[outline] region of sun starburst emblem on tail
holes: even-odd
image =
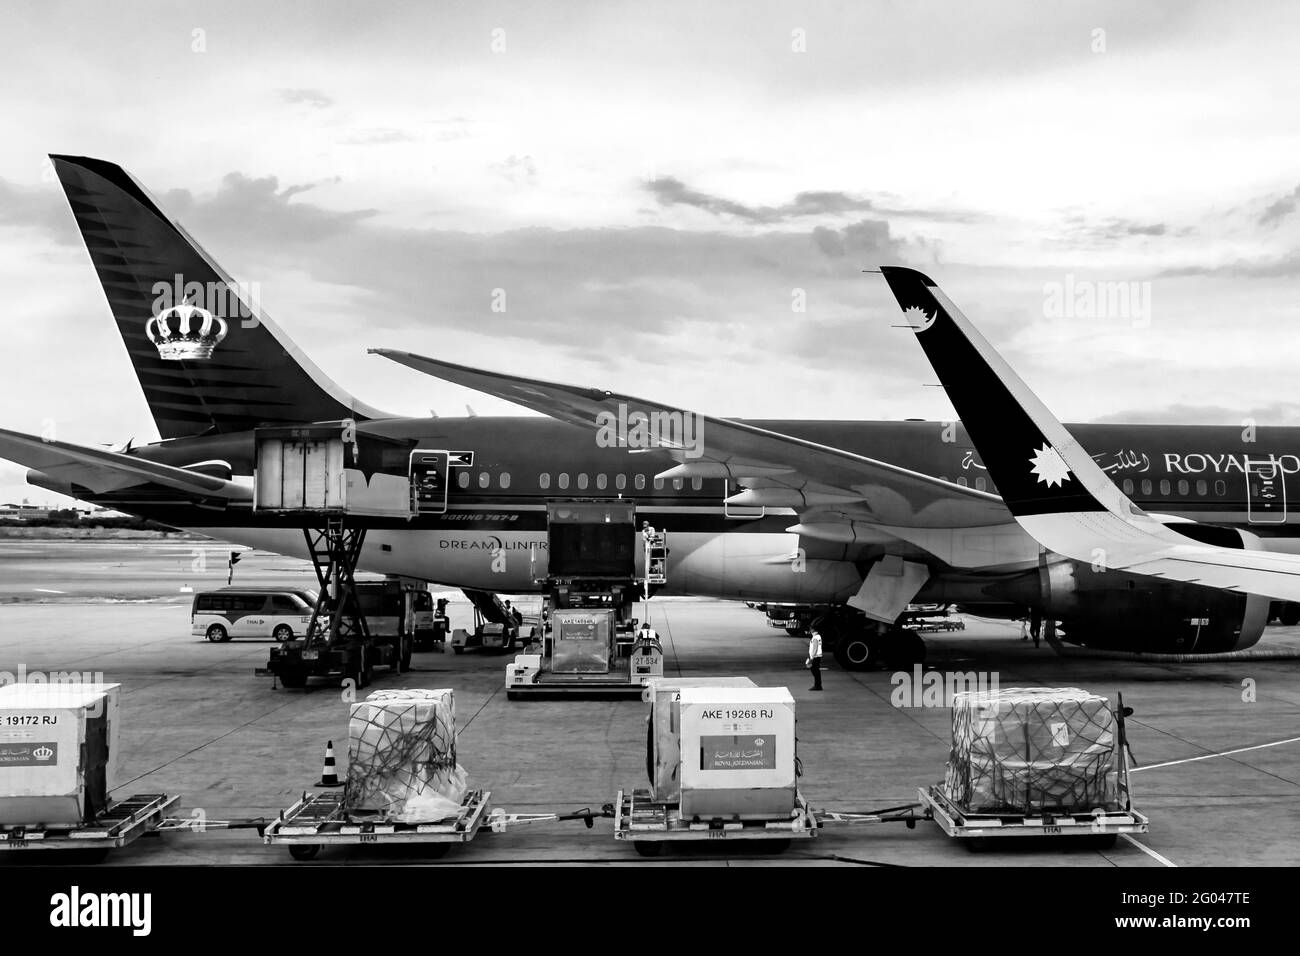
[[[913,306],[904,310],[903,316],[907,324],[916,331],[923,331],[929,328],[935,322],[935,317],[928,314],[920,307]]]
[[[1070,470],[1058,452],[1046,442],[1030,460],[1032,467],[1031,471],[1040,483],[1046,483],[1049,487],[1060,485],[1070,475]]]

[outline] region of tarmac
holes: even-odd
[[[995,677],[1000,686],[1071,686],[1122,697],[1135,711],[1128,733],[1138,765],[1132,776],[1135,806],[1151,818],[1150,832],[1104,851],[1054,842],[970,852],[933,823],[829,826],[777,857],[738,844],[673,846],[656,860],[641,860],[630,845],[612,839],[612,821],[549,823],[480,836],[439,861],[443,865],[546,863],[649,866],[680,865],[1119,866],[1300,865],[1300,628],[1269,627],[1260,647],[1278,658],[1174,664],[1069,656],[1019,640],[1019,626],[967,617],[965,631],[926,635],[930,668]],[[346,769],[348,702],[336,686],[289,692],[252,673],[266,661],[269,641],[207,642],[189,635],[191,592],[225,584],[227,546],[195,541],[97,542],[0,541],[0,672],[73,672],[122,684],[122,738],[116,797],[148,792],[181,795],[177,816],[224,820],[272,819],[318,782],[326,740],[334,741],[341,771]],[[651,600],[649,616],[663,638],[668,676],[746,675],[762,686],[788,686],[797,700],[801,791],[815,809],[861,811],[913,803],[917,789],[942,780],[951,736],[947,706],[895,706],[911,675],[840,671],[827,657],[821,694],[810,691],[805,642],[767,626],[764,615],[741,604],[688,598]],[[412,672],[400,675],[377,668],[374,688],[454,688],[460,758],[473,786],[492,790],[492,805],[517,813],[567,812],[614,802],[617,790],[644,786],[645,705],[638,701],[508,701],[504,689],[505,655],[417,653]],[[111,854],[105,865],[401,865],[420,860],[390,847],[328,847],[310,864],[291,864],[286,848],[263,845],[253,830],[216,830],[151,836]],[[314,584],[307,564],[254,552],[235,568],[236,584]],[[469,625],[471,608],[462,597],[451,604],[453,627]],[[0,854],[0,867],[33,857],[22,851]]]

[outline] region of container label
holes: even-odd
[[[701,770],[753,770],[776,769],[776,743],[774,735],[768,734],[753,735],[701,736]]]
[[[0,767],[21,766],[36,766],[55,765],[57,761],[58,742],[11,742],[0,744]]]

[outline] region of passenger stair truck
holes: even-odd
[[[354,575],[367,533],[357,518],[371,516],[408,519],[427,511],[445,511],[450,452],[413,449],[406,443],[357,433],[355,422],[345,420],[337,423],[261,428],[255,431],[254,510],[281,515],[302,528],[319,584],[319,595],[305,635],[271,648],[268,664],[255,673],[276,677],[285,687],[302,688],[311,677],[353,682],[358,687],[369,685],[375,665],[402,671],[409,668],[413,637],[409,628],[375,630],[368,625],[364,605],[371,597],[381,602],[400,594],[402,584],[366,586],[376,593],[363,596]],[[394,474],[394,461],[402,471]]]
[[[534,580],[544,595],[542,638],[505,668],[508,699],[536,696],[588,696],[639,697],[645,681],[663,674],[663,651],[658,638],[648,631],[638,631],[632,608],[638,598],[648,598],[667,581],[665,535],[636,531],[635,502],[617,499],[549,501],[545,569],[535,548],[532,556]],[[639,554],[643,562],[640,576],[637,567]]]

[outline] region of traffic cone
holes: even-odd
[[[332,739],[327,743],[322,774],[318,787],[337,787],[341,785],[337,774]]]

